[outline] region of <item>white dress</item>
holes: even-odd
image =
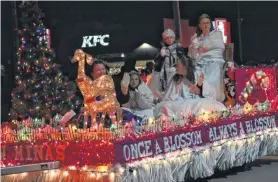
[[[134,114],[141,117],[153,117],[153,97],[152,93],[145,83],[143,82],[141,82],[141,83],[135,91],[130,90],[130,98],[129,102],[123,105],[123,107],[127,108],[129,108],[125,110],[128,110]]]
[[[225,98],[224,89],[225,91],[224,82],[224,68],[223,68],[225,61],[223,58],[223,53],[225,49],[222,32],[220,31],[213,31],[207,36],[203,36],[197,37],[196,33],[192,38],[192,41],[190,47],[189,45],[189,50],[188,55],[193,58],[195,58],[196,74],[199,75],[202,71],[205,76],[204,80],[212,87],[215,89],[215,93],[212,97],[218,101],[223,102]],[[199,53],[198,48],[204,47],[209,50],[205,53]],[[206,92],[206,88],[204,85],[204,96],[206,97],[208,96]]]
[[[158,118],[163,114],[170,117],[174,115],[179,119],[183,118],[187,118],[192,115],[196,115],[200,112],[209,111],[221,111],[226,110],[226,107],[221,103],[215,100],[211,97],[201,98],[197,95],[190,93],[190,90],[188,86],[182,82],[180,85],[175,85],[177,84],[173,81],[172,81],[163,98],[163,101],[156,105],[154,112],[155,118]],[[214,89],[209,86],[208,83],[204,82],[203,84],[203,88],[206,87],[207,89],[207,94],[214,95]]]

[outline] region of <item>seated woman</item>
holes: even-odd
[[[138,116],[145,117],[153,117],[153,109],[152,111],[153,103],[153,98],[151,90],[147,87],[145,83],[140,79],[139,73],[135,71],[131,71],[129,75],[130,75],[130,81],[129,88],[130,98],[129,102],[123,105],[125,107],[131,109],[134,114]]]
[[[120,86],[119,85],[115,85],[116,96],[118,101],[121,105],[125,103],[129,100],[130,96],[130,94],[128,86],[130,82],[130,77],[128,73],[124,73],[123,77],[121,81]],[[107,74],[107,71],[105,65],[102,61],[97,60],[92,63],[93,64],[89,67],[90,68],[86,70],[88,74],[93,79],[91,80],[95,80],[101,77],[102,76]],[[133,119],[138,119],[135,115],[130,112],[126,110],[123,110],[122,117],[123,115],[123,123],[130,121]],[[110,128],[108,127],[110,127],[112,123],[111,120],[108,115],[106,115],[104,121],[104,127]],[[96,117],[96,122],[98,122],[99,123],[101,121],[102,113],[99,113],[97,119]],[[95,99],[98,101],[100,101],[102,99],[100,96]],[[113,84],[118,84],[116,83],[115,83],[115,79]]]
[[[166,91],[165,95],[160,99],[163,101],[156,105],[154,113],[156,118],[160,117],[163,114],[167,116],[171,116],[175,115],[179,118],[184,118],[182,117],[188,118],[192,114],[197,114],[202,111],[219,111],[226,110],[226,107],[221,103],[213,99],[214,93],[214,89],[208,89],[211,87],[205,82],[203,82],[204,74],[202,73],[198,79],[195,85],[195,69],[191,59],[182,56],[179,60],[176,69],[177,69],[176,73],[170,83],[169,87]],[[211,97],[208,96],[204,97],[203,94],[203,88],[205,85],[207,89],[206,93],[210,93]]]

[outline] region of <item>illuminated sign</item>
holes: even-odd
[[[228,23],[226,19],[218,18],[216,18],[214,22],[213,21],[214,25],[214,28],[217,30],[221,31],[223,35],[223,40],[226,45],[230,43],[230,30],[229,21]]]
[[[103,35],[87,36],[83,36],[83,42],[81,47],[83,48],[92,47],[96,47],[98,45],[105,46],[109,46],[109,41],[110,35],[106,34],[107,35]]]

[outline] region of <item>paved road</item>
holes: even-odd
[[[254,162],[251,166],[251,169],[249,170],[244,169],[243,167],[235,168],[229,171],[225,172],[217,172],[211,177],[206,179],[198,180],[193,181],[196,182],[278,182],[278,155],[274,156],[267,156]]]

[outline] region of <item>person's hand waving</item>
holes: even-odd
[[[124,73],[123,80],[122,78],[121,85],[121,89],[124,95],[127,95],[128,91],[128,87],[130,82],[130,77],[128,73]]]

